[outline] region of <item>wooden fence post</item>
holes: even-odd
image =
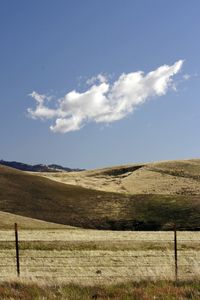
[[[18,227],[16,222],[15,225],[15,239],[16,255],[16,260],[17,274],[19,278],[20,275],[20,268],[19,255],[19,251],[18,236]]]
[[[177,283],[178,279],[178,263],[177,248],[177,236],[176,223],[174,226],[174,250],[175,266],[175,280]]]

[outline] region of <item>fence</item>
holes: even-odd
[[[71,249],[68,242],[59,249],[57,240],[52,250],[49,242],[42,241],[42,246],[32,245],[30,241],[26,241],[26,248],[20,240],[20,231],[18,236],[18,225],[15,223],[15,240],[11,241],[5,241],[0,252],[0,278],[5,279],[8,277],[19,276],[23,278],[49,278],[64,279],[68,281],[88,282],[101,281],[116,281],[150,279],[172,279],[176,281],[180,279],[189,279],[200,276],[200,248],[198,244],[199,233],[191,242],[191,239],[181,238],[181,232],[177,232],[175,227],[173,233],[167,233],[167,238],[159,241],[143,240],[137,241],[133,239],[127,240],[125,245],[124,240],[116,240],[114,245],[122,243],[121,249],[109,248],[104,250],[96,248],[97,249],[80,248],[80,242],[76,245],[76,249]],[[130,246],[127,250],[123,245]],[[187,233],[189,238],[191,233]],[[157,233],[149,233],[153,235]]]

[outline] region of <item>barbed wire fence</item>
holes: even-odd
[[[142,249],[140,254],[130,251],[112,251],[112,253],[89,251],[83,252],[69,251],[66,253],[58,250],[40,251],[29,251],[28,255],[24,251],[20,249],[20,241],[18,233],[18,227],[16,222],[14,226],[15,232],[15,238],[13,241],[13,248],[8,251],[8,249],[1,250],[0,259],[0,278],[3,279],[9,278],[11,273],[20,278],[55,278],[68,279],[69,281],[90,280],[114,280],[131,280],[135,281],[142,280],[151,280],[168,279],[176,281],[186,279],[190,279],[200,275],[200,260],[198,263],[198,256],[190,251],[184,252],[184,257],[178,247],[183,242],[187,242],[186,238],[185,240],[178,239],[176,226],[174,227],[173,238],[168,240],[159,241],[159,243],[166,243],[170,244],[169,250],[165,251],[163,249],[155,251],[149,251],[146,255]]]

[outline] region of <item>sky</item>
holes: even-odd
[[[0,159],[35,164],[39,163],[48,164],[55,163],[74,168],[93,168],[131,163],[178,159],[200,158],[199,130],[200,126],[200,25],[200,1],[196,0],[81,0],[18,0],[0,0],[0,86],[1,90],[0,101]]]

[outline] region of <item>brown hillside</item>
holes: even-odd
[[[128,195],[117,193],[106,192],[83,188],[79,186],[69,185],[56,182],[43,177],[33,175],[20,171],[5,167],[0,167],[0,211],[8,212],[19,215],[57,223],[88,228],[109,229],[149,230],[168,229],[172,228],[172,223],[175,221],[180,228],[191,229],[198,229],[200,226],[200,199],[199,195],[151,195],[144,194],[132,195]]]

